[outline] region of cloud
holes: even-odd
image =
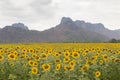
[[[32,21],[37,21],[40,17],[41,19],[48,18],[49,18],[55,15],[55,9],[56,9],[52,4],[51,6],[52,0],[15,0],[17,1],[13,0],[2,0],[1,2],[0,0],[1,5],[0,9],[2,10],[0,11],[3,16],[5,16],[16,19],[17,20],[30,21],[34,22]]]
[[[13,2],[13,0],[2,0],[1,3],[1,11],[0,11],[3,16],[7,16],[8,18],[12,18],[17,20],[18,18],[22,18],[21,19],[29,14],[26,14],[26,13],[28,9],[28,7],[22,5],[22,2],[21,5],[16,5],[21,2],[16,3],[18,2],[14,3],[16,2]],[[27,8],[24,8],[25,7]]]
[[[61,0],[61,2],[59,2],[59,14],[69,16],[73,18],[74,20],[76,19],[80,19],[90,22],[97,23],[95,22],[102,23],[106,26],[111,29],[116,29],[120,28],[120,22],[119,24],[120,17],[119,12],[120,14],[120,1],[118,0],[67,0],[65,1]]]
[[[30,6],[32,9],[36,14],[37,15],[41,16],[42,19],[42,17],[49,18],[54,16],[56,12],[55,13],[56,7],[57,6],[52,5],[52,0],[34,0],[30,5]]]
[[[104,24],[109,28],[111,29],[115,29],[120,28],[120,22],[119,24],[120,18],[120,0],[0,0],[0,23],[6,25],[9,23],[19,22],[23,22],[31,25],[28,25],[33,29],[37,29],[41,30],[46,28],[46,29],[56,25],[60,22],[61,17],[66,16],[68,16],[75,20],[77,19],[84,20],[90,22],[100,22]],[[43,27],[39,27],[39,25],[41,26]],[[36,27],[33,27],[34,26]]]
[[[53,25],[55,21],[54,20],[56,15],[56,11],[57,7],[56,6],[53,2],[52,0],[0,0],[0,24],[1,22],[0,27],[3,27],[9,24],[9,25],[13,23],[20,22],[22,22],[28,25],[30,29],[35,29],[42,30],[48,28],[52,26],[52,23]]]

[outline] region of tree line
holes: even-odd
[[[118,40],[114,38],[112,39],[108,42],[115,43],[119,43],[120,41],[120,39]]]

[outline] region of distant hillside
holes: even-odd
[[[56,26],[47,30],[42,31],[30,30],[29,31],[28,27],[21,23],[16,23],[10,26],[5,26],[4,28],[0,29],[0,43],[21,43],[38,42],[99,42],[108,41],[113,38],[120,39],[120,30],[110,30],[106,28],[105,28],[103,24],[99,23],[94,24],[83,21],[78,20],[74,21],[71,18],[67,17],[63,17],[61,20],[60,24],[59,24]]]
[[[12,43],[25,42],[37,42],[38,40],[37,39],[39,34],[37,34],[41,32],[36,31],[32,31],[20,28],[9,26],[7,26],[5,27],[4,28],[0,30],[0,42],[3,43]]]
[[[100,34],[104,35],[110,38],[120,39],[120,30],[110,30],[104,27],[104,25],[100,23],[93,24],[91,23],[87,23],[83,21],[78,20],[74,22],[76,23],[76,25],[85,29],[89,30],[93,32],[96,32]]]

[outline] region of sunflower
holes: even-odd
[[[25,56],[27,54],[24,52],[22,52],[22,56]]]
[[[30,53],[34,53],[34,49],[30,49],[28,50]]]
[[[59,63],[58,65],[57,63],[56,68],[57,71],[60,70],[61,65]]]
[[[64,66],[64,70],[69,71],[70,71],[74,70],[74,66]]]
[[[28,63],[30,66],[34,66],[34,61],[33,60],[29,60]]]
[[[31,69],[32,73],[33,74],[37,74],[38,72],[38,68],[34,67]]]
[[[99,63],[100,64],[102,65],[103,64],[103,60],[100,60]]]
[[[29,57],[25,59],[28,61],[31,59]]]
[[[32,54],[32,56],[34,59],[37,55],[38,54]]]
[[[86,64],[92,65],[94,63],[90,60],[88,60],[87,59]]]
[[[113,60],[115,61],[113,62],[120,62],[120,59],[119,58],[117,58]]]
[[[56,59],[55,62],[56,63],[60,63],[62,61],[60,59]]]
[[[67,57],[71,56],[70,55],[70,52],[66,51],[68,52],[64,52],[64,56]]]
[[[86,71],[89,69],[89,65],[87,64],[86,64],[82,66],[81,70],[85,72]]]
[[[54,54],[55,57],[60,57],[60,53],[56,52]]]
[[[107,60],[108,59],[108,55],[107,54],[103,54],[102,56],[104,60]]]
[[[80,56],[81,55],[77,52],[73,52],[72,55],[73,58],[79,58]]]
[[[70,65],[69,67],[70,71],[74,70],[74,66]]]
[[[34,57],[36,61],[40,61],[40,57],[38,55]]]
[[[69,62],[70,60],[70,58],[69,57],[65,57],[64,60],[64,62]]]
[[[18,56],[18,52],[14,51],[13,54],[16,54],[14,55]]]
[[[72,66],[75,66],[76,62],[76,60],[73,60],[68,63]]]
[[[14,54],[10,53],[8,56],[8,59],[11,60],[15,60],[17,56]]]
[[[100,54],[101,53],[96,53],[96,56],[99,56]]]
[[[96,77],[100,77],[101,76],[101,72],[100,71],[96,71],[95,74]]]
[[[85,60],[88,61],[90,59],[87,57],[85,57]]]
[[[82,56],[86,56],[86,54],[88,53],[84,52],[83,51]]]
[[[42,59],[47,59],[48,58],[48,54],[44,53],[42,53],[42,57],[41,55]]]
[[[31,58],[27,55],[25,55],[24,58],[26,59]]]
[[[50,64],[43,64],[42,67],[44,71],[49,71],[50,69]]]
[[[38,66],[38,63],[34,61],[33,66]]]
[[[4,53],[3,52],[3,50],[0,50],[0,54]]]
[[[0,55],[0,60],[1,62],[4,58],[4,56],[2,55]]]
[[[22,52],[27,53],[27,49],[22,49]]]
[[[97,59],[97,56],[92,56],[91,60],[94,61],[98,60]]]

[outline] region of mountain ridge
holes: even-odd
[[[68,17],[63,17],[61,20],[60,24],[56,25],[56,26],[46,30],[42,31],[33,30],[29,30],[27,26],[22,23],[15,23],[10,26],[5,26],[4,28],[0,29],[0,43],[21,43],[38,42],[104,42],[109,40],[113,38],[120,39],[120,30],[110,30],[105,27],[102,23],[93,23],[95,24],[87,22],[86,22],[82,20],[78,20],[74,21],[70,18]]]

